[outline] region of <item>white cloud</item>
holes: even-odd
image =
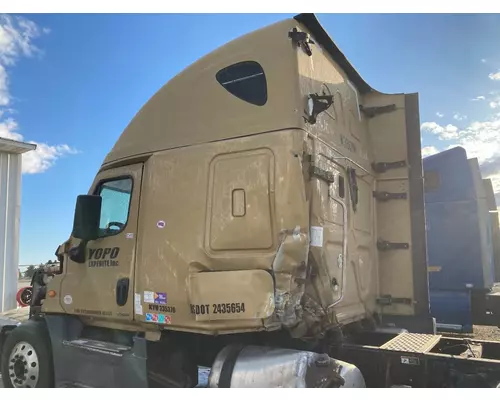
[[[483,63],[486,63],[487,61],[487,60],[483,58],[484,59],[481,59],[482,64]]]
[[[438,116],[440,118],[444,117],[444,114],[440,113],[441,112],[436,112],[436,116]]]
[[[441,133],[444,129],[443,127],[442,127],[438,124],[434,122],[426,122],[421,125],[421,129],[427,131],[437,134]]]
[[[438,149],[436,147],[432,146],[426,146],[421,149],[422,158],[423,157],[425,157],[438,153]]]
[[[467,151],[469,157],[477,157],[480,163],[490,162],[496,158],[500,158],[500,143],[497,138],[500,137],[500,118],[495,117],[487,121],[480,122],[476,121],[471,124],[465,129],[459,132],[459,137],[458,141]]]
[[[500,80],[500,71],[499,71],[495,73],[490,73],[489,76],[490,79],[493,80]]]
[[[34,54],[41,51],[33,44],[33,40],[37,38],[41,34],[40,30],[34,22],[22,17],[13,17],[9,15],[0,15],[0,106],[7,106],[10,102],[10,94],[8,88],[8,80],[6,67],[15,65],[16,61],[21,57],[30,57]]]
[[[0,121],[0,137],[3,137],[9,139],[18,141],[22,141],[23,140],[23,136],[16,132],[18,126],[16,122],[16,121],[11,118],[9,118],[2,121]]]
[[[432,133],[438,135],[440,140],[449,140],[458,138],[458,129],[456,126],[449,124],[445,126],[441,126],[435,122],[426,122],[421,125],[421,129]]]
[[[469,124],[465,129],[459,130],[451,125],[445,126],[441,126],[434,122],[427,122],[422,125],[421,129],[438,135],[440,139],[445,139],[449,136],[453,136],[447,149],[459,146],[463,147],[466,151],[469,158],[478,158],[482,171],[483,177],[492,179],[494,190],[500,206],[500,139],[500,113],[499,113],[484,121],[475,121]],[[425,152],[431,152],[431,149],[426,149]],[[421,153],[424,154],[424,148]]]
[[[32,174],[45,172],[47,169],[54,165],[55,161],[59,158],[69,154],[76,154],[79,152],[65,144],[52,146],[47,144],[31,141],[29,142],[37,145],[37,149],[23,154],[22,167],[22,173]],[[0,137],[18,141],[23,141],[24,139],[22,135],[17,132],[18,124],[11,117],[0,122]]]
[[[500,108],[500,100],[496,100],[498,101],[491,101],[489,104],[492,109]]]
[[[10,103],[10,98],[8,90],[8,86],[7,73],[4,67],[0,64],[0,106],[6,106]]]
[[[0,62],[4,65],[13,65],[19,57],[24,56],[29,57],[40,51],[32,42],[35,39],[42,33],[38,26],[33,22],[23,17],[13,17],[5,14],[0,16]]]
[[[15,110],[6,107],[10,105],[12,99],[9,91],[8,68],[12,68],[21,57],[29,57],[42,52],[33,44],[33,40],[41,35],[49,32],[47,29],[38,27],[34,22],[22,17],[13,17],[9,15],[0,15],[0,118],[2,118],[6,112],[13,114]],[[58,145],[49,145],[44,143],[29,142],[37,144],[37,150],[23,154],[23,173],[31,174],[44,172],[53,165],[58,158],[68,154],[74,154],[77,152],[66,144]],[[12,118],[6,118],[0,121],[0,137],[18,141],[24,141],[23,135],[18,132],[18,123]]]
[[[478,96],[475,98],[471,100],[473,101],[481,101],[486,99],[485,96]]]
[[[458,131],[458,137],[449,148],[459,146],[464,147],[469,158],[478,158],[483,176],[492,180],[493,185],[498,204],[500,207],[500,139],[500,112],[485,121],[476,121],[471,123],[465,129]]]
[[[462,115],[459,113],[455,113],[453,116],[454,119],[460,121],[465,120],[463,119],[467,119],[467,116],[466,115]]]
[[[55,146],[50,146],[44,143],[39,143],[31,142],[37,145],[36,150],[23,154],[23,166],[22,164],[23,173],[32,174],[41,173],[52,167],[57,159],[68,154],[76,154],[77,151],[64,144]]]

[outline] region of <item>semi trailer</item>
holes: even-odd
[[[489,212],[497,209],[491,179],[482,179],[477,158],[468,158],[464,147],[455,147],[423,159],[429,280],[431,314],[436,320],[436,327],[443,331],[455,331],[471,333],[474,325],[500,325],[500,299],[494,285],[499,280],[496,272],[500,261],[498,257],[499,237],[498,214]]]
[[[30,306],[0,318],[1,370],[5,387],[197,387],[199,366],[210,368],[208,387],[312,387],[473,386],[496,387],[500,380],[500,343],[448,338],[436,334],[435,323],[429,312],[423,179],[417,94],[386,94],[376,91],[363,80],[312,14],[300,14],[231,41],[194,63],[164,85],[136,114],[105,158],[87,194],[77,197],[71,236],[55,250],[59,265],[40,268],[33,278]]]

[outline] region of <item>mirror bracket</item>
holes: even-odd
[[[86,240],[82,240],[77,246],[73,246],[73,247],[69,249],[68,255],[71,260],[72,261],[76,263],[81,264],[85,263],[86,259],[86,248],[87,242]]]

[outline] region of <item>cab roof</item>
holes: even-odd
[[[362,95],[375,91],[361,77],[323,28],[314,14],[299,14],[293,18],[285,20],[244,35],[224,45],[201,58],[169,81],[142,107],[123,132],[104,161],[103,168],[108,168],[119,163],[133,162],[137,159],[147,157],[156,152],[187,146],[218,141],[289,128],[302,128],[304,123],[302,117],[303,101],[299,86],[299,74],[296,51],[291,51],[289,32],[296,27],[310,33],[315,43],[331,56],[333,60]],[[267,86],[264,104],[250,104],[227,94],[228,89],[217,78],[221,71],[246,62],[259,66]]]

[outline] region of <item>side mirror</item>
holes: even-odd
[[[80,195],[77,199],[74,217],[72,236],[76,238],[80,239],[84,242],[97,239],[98,237],[100,219],[102,199],[100,196],[90,195]]]

